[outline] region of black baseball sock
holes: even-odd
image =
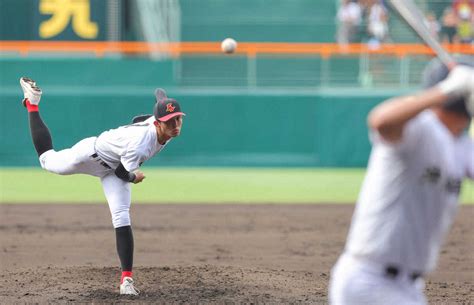
[[[134,244],[133,235],[132,231],[131,226],[120,227],[115,229],[116,233],[116,240],[117,250],[121,264],[122,271],[132,271],[133,263],[133,258]]]
[[[37,152],[38,156],[49,150],[53,149],[52,140],[50,133],[48,128],[43,121],[38,111],[29,112],[29,122],[31,135],[33,143]]]

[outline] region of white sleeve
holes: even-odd
[[[134,141],[130,142],[127,147],[125,154],[121,156],[120,162],[121,162],[126,170],[130,172],[134,171],[139,168],[141,164],[145,159],[145,155],[143,147],[145,139],[139,138]]]
[[[411,152],[417,148],[418,144],[423,141],[426,130],[430,128],[424,124],[420,116],[417,116],[406,123],[402,132],[402,136],[400,140],[396,142],[390,142],[386,140],[375,130],[371,129],[369,132],[369,139],[373,145],[382,145],[403,152]]]
[[[125,155],[121,157],[121,162],[126,170],[130,172],[132,172],[139,168],[140,165],[142,161],[142,157],[137,151],[132,149],[133,150],[128,150],[126,154]]]

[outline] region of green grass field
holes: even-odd
[[[316,203],[320,202],[349,203],[355,202],[365,171],[361,169],[288,169],[224,168],[148,168],[144,167],[143,171],[147,177],[144,182],[133,186],[133,203]],[[98,178],[84,175],[60,176],[52,174],[40,169],[10,168],[1,168],[0,173],[0,203],[59,203],[63,202],[80,203],[89,203],[106,202]],[[474,185],[471,181],[463,184],[461,200],[464,203],[474,203]]]

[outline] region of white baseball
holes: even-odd
[[[227,38],[223,40],[221,44],[221,48],[224,53],[228,53],[229,54],[235,52],[235,51],[237,47],[237,43],[234,39],[230,38]]]

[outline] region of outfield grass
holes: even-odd
[[[365,171],[361,169],[288,169],[224,168],[145,168],[143,170],[147,177],[143,183],[133,186],[133,203],[313,203],[322,202],[345,203],[355,202]],[[39,169],[11,168],[1,168],[0,173],[0,203],[49,203],[72,202],[90,203],[105,202],[100,183],[97,178],[84,175],[60,176],[49,173]],[[474,203],[474,184],[469,182],[463,184],[462,203]]]

